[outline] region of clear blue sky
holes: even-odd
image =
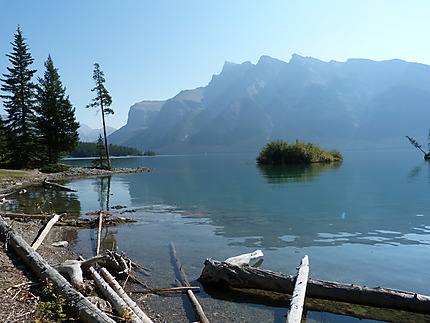
[[[47,0],[0,0],[0,73],[4,74],[9,63],[5,54],[10,53],[14,34],[19,24],[35,61],[33,67],[38,69],[38,76],[43,75],[43,64],[49,54],[53,59],[72,102],[76,108],[78,120],[94,128],[101,127],[100,114],[84,107],[94,98],[90,90],[93,86],[92,76],[93,64],[98,61],[107,79],[106,86],[113,98],[114,115],[108,117],[108,125],[118,128],[126,123],[129,107],[135,103],[144,100],[164,100],[172,97],[182,90],[207,85],[213,74],[219,74],[225,61],[240,63],[247,61],[256,63],[261,55],[266,55],[289,62],[293,53],[305,56],[310,56],[326,61],[334,60],[344,61],[350,58],[366,58],[379,61],[396,58],[430,65],[430,1],[426,0],[334,0],[280,1],[207,0],[159,1],[135,0],[116,1],[110,0],[77,0],[73,1]]]

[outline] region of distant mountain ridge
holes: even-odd
[[[94,142],[98,140],[99,135],[100,133],[103,137],[103,128],[97,129],[93,129],[88,126],[84,124],[81,124],[79,130],[78,128],[79,137],[79,141],[82,142]],[[107,135],[108,135],[116,131],[117,129],[107,126],[106,129]]]
[[[282,139],[290,142],[296,139],[315,142],[329,149],[362,148],[396,148],[408,145],[404,137],[408,134],[414,137],[426,136],[430,125],[430,66],[402,61],[397,59],[379,62],[363,59],[350,59],[345,62],[324,62],[317,59],[294,54],[288,63],[263,55],[257,64],[246,62],[239,64],[226,62],[220,74],[214,76],[207,86],[183,91],[167,101],[144,101],[137,103],[130,108],[127,124],[109,136],[111,143],[134,147],[142,150],[149,149],[161,153],[185,153],[251,151],[259,151],[268,140]]]

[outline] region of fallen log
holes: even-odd
[[[50,216],[46,215],[30,214],[16,213],[12,213],[0,212],[1,217],[16,218],[27,220],[44,220],[49,219]]]
[[[35,250],[41,245],[43,241],[46,237],[56,222],[60,219],[60,215],[56,214],[54,214],[45,226],[41,233],[40,234],[34,242],[31,247]]]
[[[55,183],[49,182],[45,179],[44,180],[42,183],[42,186],[48,188],[60,189],[63,190],[73,192],[77,192],[77,191],[68,187]]]
[[[83,288],[84,284],[83,276],[83,272],[87,270],[91,266],[100,261],[104,260],[108,256],[97,256],[87,260],[66,260],[55,268],[59,271],[57,272],[63,273],[68,275],[72,284],[76,288]]]
[[[130,322],[134,323],[138,323],[142,322],[124,300],[116,294],[116,293],[104,279],[100,275],[93,267],[89,268],[90,273],[96,284],[105,298],[109,301],[117,312],[122,318],[126,319]]]
[[[316,280],[308,278],[306,297],[325,299],[378,307],[398,309],[407,311],[430,314],[430,296],[420,295],[415,293],[400,291],[379,287],[373,288],[327,281]],[[198,281],[204,284],[225,284],[233,287],[242,288],[260,289],[270,291],[292,294],[295,280],[293,276],[257,268],[237,266],[209,259],[205,261],[205,266]]]
[[[98,223],[97,241],[96,250],[96,256],[99,255],[101,240],[101,234],[103,223],[103,212],[101,211],[99,212]]]
[[[187,295],[194,309],[197,319],[202,323],[209,323],[209,321],[204,313],[202,308],[197,299],[193,293],[192,290],[187,290]],[[185,273],[178,257],[177,258],[176,249],[174,244],[172,241],[171,246],[172,254],[176,265],[179,272],[182,280],[182,284],[187,287],[191,286]]]
[[[287,323],[300,323],[302,319],[302,316],[307,285],[309,272],[309,265],[308,256],[306,255],[301,261],[301,263],[298,269],[298,274],[296,278],[295,286],[293,292],[290,304],[290,307],[287,318]]]
[[[7,224],[0,215],[0,233],[6,236],[9,244],[17,254],[42,281],[50,280],[53,283],[55,292],[59,295],[63,296],[66,300],[68,305],[73,313],[83,322],[105,322],[116,323],[93,304],[86,299],[81,293],[74,289],[70,283],[56,270],[49,265],[45,259],[40,256],[37,252],[33,250],[27,242]]]
[[[169,292],[173,292],[182,291],[186,292],[188,290],[200,291],[200,287],[194,286],[182,286],[180,287],[174,287],[164,288],[145,290],[141,290],[129,291],[129,293],[150,293]]]
[[[19,189],[21,190],[14,191],[9,193],[3,194],[0,195],[0,199],[3,199],[10,196],[17,194],[24,194],[28,191],[25,189]]]
[[[152,321],[142,310],[128,295],[111,274],[104,268],[101,268],[101,273],[104,278],[110,285],[113,289],[130,307],[142,321],[142,322],[147,323],[152,323]]]

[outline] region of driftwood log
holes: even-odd
[[[112,305],[117,312],[122,318],[126,319],[130,322],[135,323],[139,323],[143,321],[139,318],[136,314],[129,306],[110,286],[100,275],[93,267],[89,268],[90,273],[96,284],[99,289],[103,295]]]
[[[73,192],[77,192],[77,191],[68,187],[55,183],[49,182],[45,179],[44,180],[42,183],[42,186],[47,188],[51,188],[63,190]]]
[[[430,314],[430,296],[421,295],[414,293],[394,290],[380,287],[373,288],[327,281],[316,280],[308,278],[306,297],[308,297],[345,302],[357,304],[396,309],[414,312]],[[205,266],[198,280],[203,284],[207,285],[218,284],[224,284],[238,288],[246,288],[257,289],[292,294],[296,277],[258,268],[234,266],[224,262],[209,259],[205,261]]]
[[[194,309],[194,310],[196,317],[200,323],[209,323],[209,321],[206,316],[200,304],[192,291],[193,290],[188,289],[187,291],[187,295]],[[172,255],[174,259],[176,266],[180,274],[183,286],[189,287],[191,286],[183,268],[183,267],[177,255],[175,246],[173,242],[171,242],[171,247]]]
[[[57,221],[60,219],[60,215],[56,214],[54,214],[45,226],[41,233],[40,234],[31,246],[34,249],[32,250],[37,250],[37,249],[41,244]]]
[[[299,323],[301,322],[303,310],[309,273],[309,262],[307,254],[301,261],[301,263],[298,268],[298,272],[290,304],[290,309],[288,313],[287,319],[287,323]]]
[[[56,268],[59,272],[68,275],[72,284],[75,288],[79,288],[79,289],[84,287],[83,273],[91,266],[100,261],[104,260],[108,256],[104,255],[105,256],[97,256],[87,260],[66,260]]]
[[[0,215],[0,233],[6,236],[9,244],[14,250],[25,262],[34,273],[43,281],[48,280],[53,283],[55,292],[65,298],[72,312],[83,322],[109,322],[114,323],[114,321],[101,311],[93,304],[86,299],[83,295],[73,288],[71,284],[56,270],[48,264],[46,260],[40,256],[37,252],[32,249],[28,243],[5,222]]]
[[[101,274],[104,278],[118,295],[120,297],[121,297],[140,319],[142,322],[147,323],[152,323],[152,321],[142,310],[128,295],[112,275],[104,268],[100,270]]]

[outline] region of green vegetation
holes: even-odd
[[[143,154],[145,156],[156,156],[156,153],[154,151],[150,150],[145,150]]]
[[[38,128],[41,132],[40,140],[41,146],[45,148],[43,152],[45,156],[44,160],[51,164],[57,164],[61,153],[74,151],[79,140],[78,129],[80,124],[76,121],[75,114],[75,110],[70,102],[69,98],[65,93],[65,89],[62,85],[58,71],[54,66],[51,56],[48,56],[45,66],[46,70],[43,78],[39,78],[39,84],[37,97],[38,99],[38,111],[37,122]]]
[[[103,139],[101,135],[100,133],[99,136],[98,140],[96,144],[96,152],[94,156],[98,158],[92,161],[92,166],[97,168],[104,169],[111,169],[110,163],[108,158],[107,158],[105,154],[108,150],[105,150],[103,144]]]
[[[343,160],[343,156],[336,149],[329,152],[321,148],[317,145],[313,143],[307,143],[296,141],[295,143],[291,144],[281,140],[268,142],[262,150],[257,158],[257,164],[298,164],[321,163],[333,162]]]
[[[7,152],[5,161],[13,161],[15,167],[21,168],[34,166],[37,162],[37,154],[35,154],[35,149],[37,145],[36,110],[36,85],[31,80],[36,70],[29,69],[34,60],[31,55],[19,26],[14,36],[13,49],[12,53],[7,55],[12,66],[7,68],[9,74],[3,74],[1,90],[10,94],[1,95],[5,109],[8,114],[8,118],[5,123],[5,137],[7,144]]]
[[[100,155],[97,151],[97,143],[79,142],[77,147],[75,151],[67,155],[70,157],[92,157]],[[109,144],[109,150],[111,156],[139,156],[143,155],[142,152],[134,148],[124,146]]]
[[[43,78],[39,78],[39,85],[34,84],[31,80],[36,71],[30,68],[34,60],[31,55],[20,28],[18,27],[12,45],[12,53],[6,55],[9,59],[11,66],[7,68],[9,74],[3,74],[1,90],[6,93],[0,96],[3,100],[3,104],[7,113],[7,119],[0,122],[0,162],[3,167],[16,168],[32,168],[41,166],[45,164],[57,164],[60,154],[74,150],[78,140],[77,130],[79,125],[76,121],[75,112],[63,87],[57,70],[54,66],[50,55],[45,63],[46,71]]]
[[[43,173],[54,173],[66,171],[70,168],[69,166],[62,164],[48,164],[43,166],[42,166],[40,170]]]
[[[54,287],[52,282],[47,281],[43,289],[43,296],[42,294],[43,301],[38,304],[39,309],[39,313],[37,313],[38,319],[35,321],[39,323],[46,322],[51,322],[66,321],[67,317],[63,310],[63,306],[66,301],[61,295],[56,295],[54,291]]]
[[[96,92],[96,96],[91,104],[87,105],[87,108],[92,107],[100,107],[101,111],[103,128],[104,136],[104,140],[105,154],[108,168],[111,168],[110,161],[109,152],[109,148],[106,131],[105,114],[114,114],[114,110],[108,107],[112,104],[112,98],[107,90],[104,85],[105,81],[104,74],[100,69],[100,65],[97,63],[94,64],[93,79],[96,84],[92,91]]]
[[[8,170],[0,169],[0,176],[5,177],[22,177],[28,175],[28,173],[23,171],[18,171]]]

